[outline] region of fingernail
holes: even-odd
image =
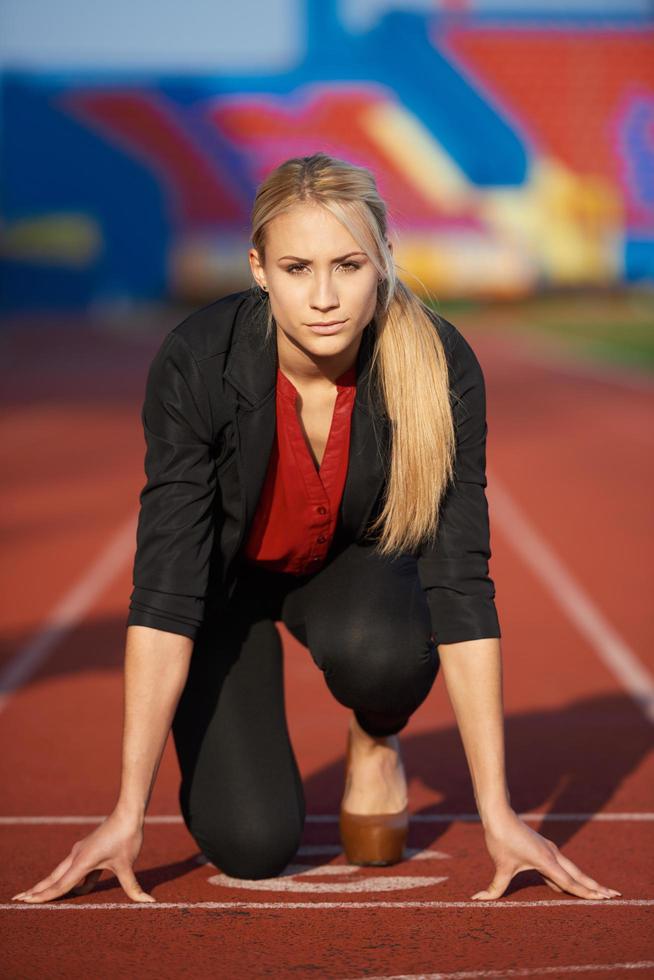
[[[22,898],[25,893],[18,893],[17,895],[13,896],[12,900],[16,900]]]

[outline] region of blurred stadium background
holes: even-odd
[[[652,367],[654,260],[654,9],[650,0],[266,0],[239,0],[238,4],[189,0],[183,6],[156,0],[118,0],[103,6],[80,0],[1,0],[1,118],[0,310],[5,324],[92,322],[124,331],[167,330],[185,309],[248,285],[249,212],[256,184],[285,157],[322,150],[372,168],[389,206],[396,255],[404,280],[462,325],[482,325],[492,309],[502,325],[541,334],[570,350],[648,370]]]

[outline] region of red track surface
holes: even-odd
[[[5,667],[30,652],[39,666],[9,693],[0,713],[3,869],[1,968],[3,977],[312,977],[345,978],[431,975],[567,977],[583,966],[583,977],[654,976],[652,842],[654,823],[652,724],[592,638],[592,629],[609,624],[628,653],[652,674],[652,389],[558,368],[502,334],[468,334],[485,369],[489,406],[489,478],[494,576],[503,635],[508,772],[513,806],[521,813],[569,814],[570,818],[529,821],[594,878],[622,892],[622,898],[596,903],[552,892],[535,873],[522,873],[498,903],[472,903],[469,896],[490,882],[493,870],[479,823],[446,816],[476,813],[469,776],[442,675],[401,738],[414,816],[409,844],[418,854],[392,869],[350,869],[339,851],[336,818],[341,795],[347,710],[333,701],[308,653],[284,631],[289,727],[305,782],[308,813],[304,845],[323,845],[323,851],[302,850],[290,872],[263,884],[221,880],[218,869],[197,863],[197,848],[178,817],[176,760],[169,740],[148,815],[171,815],[173,822],[149,822],[136,874],[159,904],[132,904],[107,872],[91,894],[36,907],[11,901],[11,896],[45,876],[95,824],[20,819],[103,815],[111,810],[118,790],[122,712],[122,664],[133,542],[123,536],[112,571],[96,564],[136,509],[142,478],[143,447],[139,416],[144,374],[157,340],[35,327],[2,334],[5,409],[2,425],[7,465],[3,485],[2,662]],[[553,552],[591,604],[591,621],[576,619],[546,575],[542,543]],[[516,507],[536,536],[528,541],[511,513]],[[58,606],[80,583],[83,590],[68,608]],[[642,819],[611,819],[611,814],[638,814]]]

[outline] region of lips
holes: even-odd
[[[312,324],[307,324],[308,328],[312,330],[312,332],[323,335],[333,334],[338,332],[344,328],[345,321],[342,321],[328,325]]]

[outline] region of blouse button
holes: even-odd
[[[319,543],[323,543],[327,540],[325,536],[323,535],[322,535],[317,538],[317,542]]]
[[[317,512],[320,514],[324,514],[327,512],[325,507],[324,506],[321,506],[317,507]]]

